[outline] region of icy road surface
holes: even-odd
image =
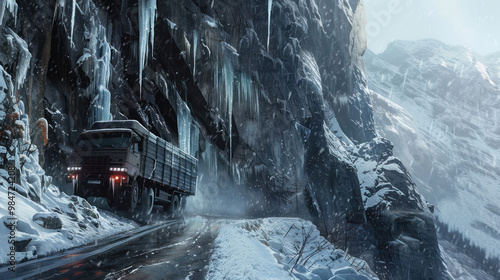
[[[212,243],[216,235],[216,229],[209,220],[198,218],[172,220],[145,226],[107,239],[93,245],[89,245],[49,257],[20,264],[16,268],[15,278],[6,268],[0,269],[0,279],[184,279],[189,276],[193,279],[203,279],[209,260]]]

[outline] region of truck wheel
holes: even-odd
[[[180,204],[180,200],[178,195],[174,195],[170,203],[166,205],[165,204],[164,210],[169,214],[174,214],[174,215],[179,213],[181,205]]]
[[[149,215],[152,211],[154,204],[154,192],[152,188],[145,188],[142,193],[141,200],[140,209],[141,207],[141,212],[146,215]]]
[[[132,184],[130,191],[129,198],[129,205],[128,203],[129,209],[130,211],[134,211],[137,206],[139,198],[139,189],[137,181],[134,181]]]

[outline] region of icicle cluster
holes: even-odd
[[[140,91],[142,94],[142,74],[149,53],[148,38],[151,44],[151,53],[154,45],[154,29],[156,17],[156,0],[139,0],[138,4],[139,8],[139,73]]]
[[[198,151],[200,128],[198,124],[194,121],[189,108],[185,102],[182,99],[179,94],[176,90],[175,87],[170,84],[162,77],[160,77],[160,87],[163,92],[172,105],[177,117],[178,136],[179,148],[183,151],[195,157]]]
[[[5,28],[7,34],[6,36],[8,41],[11,46],[16,46],[19,52],[16,72],[15,83],[16,86],[15,91],[21,88],[26,78],[28,70],[30,66],[31,57],[31,53],[29,52],[27,43],[14,32],[9,28]]]

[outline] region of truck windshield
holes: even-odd
[[[81,136],[77,144],[77,146],[83,149],[125,149],[129,147],[131,140],[131,134],[124,132],[109,132],[105,133],[99,133],[85,134]]]

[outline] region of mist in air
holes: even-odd
[[[371,0],[365,1],[367,21],[368,48],[376,53],[384,52],[387,44],[394,40],[404,40],[437,39],[449,45],[463,45],[482,55],[486,55],[500,50],[500,17],[498,11],[500,11],[500,1],[492,0],[471,1],[465,0],[442,0],[438,1],[428,0]]]

